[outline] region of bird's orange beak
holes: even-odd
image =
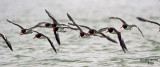
[[[107,29],[106,33],[108,33],[110,31]]]
[[[120,29],[123,28],[123,24],[120,28]]]
[[[33,39],[35,39],[37,37],[35,36]]]
[[[86,33],[89,34],[90,34],[90,32]]]
[[[53,25],[50,25],[50,27],[53,27]]]
[[[20,36],[22,34],[22,30],[19,34]]]
[[[56,30],[55,29],[54,27],[52,31]]]
[[[81,35],[80,33],[79,38]]]

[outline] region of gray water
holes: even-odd
[[[135,18],[138,16],[142,17],[159,22],[160,22],[160,0],[46,0],[48,1],[42,0],[0,0],[0,32],[7,36],[12,45],[14,52],[10,51],[10,50],[2,39],[0,39],[0,67],[59,67],[152,67],[150,66],[156,67],[160,67],[160,38],[158,30],[159,26],[153,24],[140,22]],[[114,27],[123,34],[122,36],[128,48],[128,52],[126,53],[123,52],[119,44],[113,43],[105,39],[97,37],[85,38],[79,38],[79,31],[67,30],[67,33],[60,33],[61,45],[59,46],[54,38],[54,34],[51,29],[40,28],[34,29],[43,33],[50,38],[53,42],[59,53],[55,54],[47,40],[39,39],[32,39],[36,33],[31,34],[27,35],[19,36],[20,28],[12,24],[8,23],[5,19],[8,19],[27,28],[31,27],[36,24],[43,21],[52,22],[52,21],[45,12],[45,9],[52,13],[56,18],[58,22],[67,24],[69,21],[67,17],[66,13],[69,13],[78,24],[86,25],[92,28],[99,29],[105,27]],[[145,36],[145,38],[142,37],[138,30],[134,27],[131,31],[127,31],[123,29],[119,29],[122,24],[119,20],[109,20],[108,18],[112,16],[116,16],[121,18],[125,20],[129,24],[133,24],[137,25],[141,29]],[[154,64],[149,64],[145,61],[140,61],[140,58],[151,58],[158,59],[158,61],[153,61]],[[112,34],[107,33],[105,34],[109,36],[118,41],[117,36]],[[84,29],[85,33],[89,30]]]

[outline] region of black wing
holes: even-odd
[[[54,18],[54,16],[45,9],[45,11],[52,20],[54,24],[58,24],[57,20]]]
[[[65,24],[59,24],[57,25],[68,26]]]
[[[54,32],[56,39],[57,42],[60,46],[60,40],[58,32],[54,31]]]
[[[116,43],[118,42],[108,36],[102,33],[99,33],[104,37],[108,39],[108,40],[112,42]]]
[[[116,33],[117,33],[120,44],[120,45],[122,48],[124,52],[125,54],[127,49],[128,50],[124,42],[124,41],[121,36],[121,33],[119,32],[114,28],[113,28]]]
[[[125,21],[118,17],[109,17],[109,19],[117,19],[122,20],[120,21],[124,24],[122,25],[127,25],[127,23]]]
[[[75,30],[79,30],[79,29],[71,27],[68,25],[69,26],[59,27],[57,28],[65,28]]]
[[[57,52],[52,41],[46,36],[43,34],[36,31],[32,31],[38,33],[44,36],[45,37],[46,37],[54,51],[57,53]]]
[[[49,22],[39,22],[41,23],[39,23],[36,25],[28,29],[33,29],[39,27],[44,27],[46,26],[41,26],[41,24],[45,24]],[[51,23],[49,23],[49,24],[50,24]]]
[[[45,37],[46,37],[54,51],[57,53],[56,48],[54,46],[53,42],[45,35],[36,31],[32,31],[38,33],[44,36]]]
[[[23,27],[17,24],[10,21],[11,20],[6,19],[8,22],[13,24],[21,28],[21,29],[25,29]]]
[[[142,21],[147,22],[149,20],[139,17],[135,17],[139,20]]]
[[[10,43],[4,35],[0,33],[0,34],[5,41],[8,46],[9,47],[11,51],[13,51],[12,47]]]
[[[111,41],[115,43],[118,43],[116,41],[112,39],[108,36],[107,36],[100,32],[101,35]],[[87,26],[82,25],[78,25],[80,26],[88,29],[91,30],[91,28]],[[67,24],[73,25],[75,24],[69,23]],[[106,28],[105,27],[105,29],[106,29]],[[108,29],[108,28],[107,27],[107,29]],[[94,30],[94,29],[93,28],[93,30]],[[96,30],[95,29],[95,31],[96,31]]]
[[[36,31],[35,31],[31,31],[33,32],[40,33]]]
[[[37,26],[40,28],[52,28],[54,27],[50,27],[42,26]],[[33,27],[32,29],[34,29]]]
[[[141,21],[148,22],[159,25],[160,27],[160,23],[148,20],[140,17],[136,17],[137,19]]]
[[[83,27],[90,30],[91,28],[87,26],[81,25],[78,26]],[[67,24],[75,26],[74,24],[70,23]]]
[[[73,24],[75,24],[80,31],[81,32],[83,32],[81,28],[75,23],[71,16],[67,13],[67,15],[71,22],[72,20]]]
[[[76,26],[76,25],[72,23],[68,23],[69,25]]]
[[[131,26],[137,27],[143,37],[145,36],[143,34],[139,27],[135,26],[137,25],[133,25]]]
[[[100,33],[107,30],[108,29],[110,28],[108,27],[104,27],[106,28],[102,28],[98,30],[98,33]]]
[[[68,29],[69,28],[73,30],[79,30],[79,29],[71,27],[68,25]]]
[[[47,37],[46,37],[54,51],[57,53],[57,52],[52,41]]]

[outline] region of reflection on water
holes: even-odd
[[[23,67],[49,67],[53,66],[60,67],[104,67],[108,66],[123,67],[137,66],[142,67],[150,67],[151,65],[143,62],[140,62],[140,58],[145,58],[147,57],[160,59],[160,53],[159,55],[160,45],[160,37],[158,31],[159,27],[155,25],[148,23],[144,23],[139,21],[134,17],[140,16],[152,20],[156,21],[160,21],[160,0],[46,0],[48,1],[39,0],[35,1],[31,0],[1,0],[0,3],[0,32],[6,35],[12,44],[14,50],[12,53],[1,38],[0,41],[0,66],[3,67],[11,67],[9,66],[18,67],[16,66]],[[54,34],[51,29],[47,29],[39,28],[34,30],[40,31],[50,37],[53,42],[58,50],[58,54],[54,53],[47,40],[31,39],[34,37],[35,33],[23,36],[19,36],[20,29],[17,27],[7,22],[5,19],[11,20],[27,28],[31,27],[39,22],[45,21],[52,22],[52,21],[47,15],[44,10],[46,9],[51,12],[60,23],[66,23],[70,22],[67,17],[66,13],[70,14],[78,24],[86,25],[96,29],[99,29],[107,26],[114,27],[118,30],[122,32],[123,38],[127,46],[129,51],[126,53],[124,53],[119,45],[108,41],[105,39],[97,37],[85,38],[78,38],[79,31],[66,30],[69,32],[63,33],[59,33],[61,40],[62,44],[60,47],[57,43],[54,37]],[[129,24],[135,24],[140,27],[146,38],[142,38],[141,35],[135,27],[130,31],[126,31],[122,29],[119,29],[122,24],[119,20],[109,20],[108,18],[112,16],[116,16],[122,18]],[[117,36],[107,33],[107,35],[117,40],[118,42]],[[151,66],[155,67],[160,65],[160,62],[156,62]],[[88,30],[83,30],[86,32]]]

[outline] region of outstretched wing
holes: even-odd
[[[97,31],[100,33],[107,30],[108,29],[110,28],[108,27],[104,27],[106,28],[102,28]]]
[[[137,19],[141,21],[148,22],[159,25],[160,27],[160,23],[148,20],[140,17],[136,17]]]
[[[45,24],[49,22],[40,22],[40,23],[38,23],[38,24],[28,29],[33,29],[38,27],[45,27],[45,26],[41,26],[42,24]],[[50,24],[50,23],[49,23]]]
[[[114,30],[117,34],[120,44],[120,45],[122,48],[124,52],[125,54],[127,49],[128,50],[124,42],[124,41],[121,36],[121,33],[119,32],[114,28],[113,27]]]
[[[60,40],[58,32],[54,31],[54,32],[56,39],[57,42],[60,46]]]
[[[141,17],[135,17],[139,20],[142,21],[147,22],[148,20]]]
[[[57,53],[57,52],[52,41],[45,35],[36,31],[32,31],[35,32],[44,36],[45,37],[46,37],[54,51]]]
[[[118,17],[109,17],[109,19],[117,19],[122,20],[120,21],[124,24],[122,25],[127,25],[127,23],[125,21]]]
[[[108,36],[102,33],[99,33],[104,37],[108,39],[108,40],[112,42],[116,43],[118,42]]]
[[[130,25],[136,27],[136,29],[137,27],[143,37],[145,36],[143,34],[139,27],[135,25]]]
[[[68,26],[65,24],[59,24],[57,25],[64,26]]]
[[[36,31],[35,31],[31,31],[33,32],[40,33]]]
[[[90,30],[91,28],[87,26],[81,25],[78,26],[83,27]],[[76,25],[72,23],[67,23],[70,25],[76,26]]]
[[[54,18],[54,16],[45,9],[45,11],[52,20],[54,24],[58,24],[57,20]]]
[[[80,31],[81,32],[83,32],[81,28],[80,29],[79,25],[77,25],[69,14],[67,12],[67,15],[71,22],[72,20],[73,24],[75,24]]]
[[[12,47],[10,43],[4,35],[0,33],[0,37],[1,35],[2,37],[10,49],[12,51],[13,51]]]
[[[8,22],[13,24],[21,28],[21,29],[25,29],[23,27],[17,24],[10,21],[11,20],[6,19]]]
[[[71,27],[68,25],[68,29],[69,28],[73,30],[79,30],[79,29]]]
[[[57,52],[52,41],[47,37],[46,37],[54,51],[57,53]]]

